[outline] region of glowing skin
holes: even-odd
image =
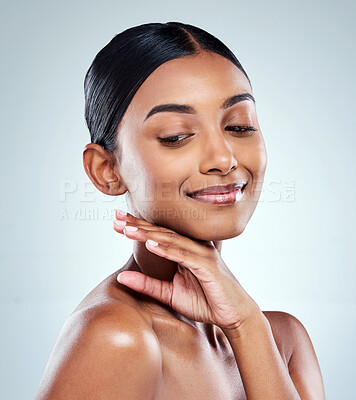
[[[106,152],[101,146],[89,143],[84,150],[83,161],[87,174],[98,189],[107,194],[117,196],[126,193],[130,212],[133,216],[116,214],[114,230],[134,241],[134,251],[127,264],[98,285],[78,306],[65,326],[53,354],[37,400],[72,398],[144,398],[158,400],[171,398],[208,399],[324,399],[320,369],[309,337],[301,323],[290,314],[270,311],[262,312],[244,290],[221,258],[221,241],[240,235],[254,212],[259,198],[267,162],[266,152],[248,80],[238,68],[222,56],[204,52],[197,56],[171,60],[155,70],[137,91],[117,130],[118,151],[114,154]],[[224,194],[198,195],[195,199],[186,194],[213,186],[228,185],[238,182],[247,182],[245,188]],[[141,285],[149,291],[148,276],[164,282],[165,290],[156,290],[147,296],[130,289]],[[161,139],[173,136],[185,139],[176,146],[168,146]],[[147,248],[146,236],[169,245],[164,249],[161,244]],[[175,104],[171,111],[157,112],[150,111],[163,104]],[[244,94],[245,100],[233,103],[229,98]],[[156,299],[172,298],[172,307]],[[253,128],[239,132],[238,126]],[[167,289],[176,287],[175,296]],[[121,271],[121,283],[116,279]]]
[[[127,198],[131,212],[136,216],[198,239],[216,241],[231,238],[241,234],[255,209],[260,193],[267,161],[265,146],[257,119],[255,103],[251,100],[244,100],[222,111],[221,106],[228,97],[242,93],[252,93],[247,79],[241,71],[227,59],[213,53],[203,53],[196,57],[187,57],[169,61],[155,70],[142,85],[134,97],[124,116],[117,135],[118,149],[126,149],[122,152],[119,172],[128,189]],[[203,187],[228,184],[237,181],[247,181],[249,185],[245,188],[244,199],[234,205],[220,208],[198,203],[185,195],[185,191],[199,189]],[[196,114],[187,114],[171,112],[156,113],[145,120],[147,113],[155,106],[169,103],[189,105],[196,109]],[[193,135],[183,140],[179,145],[168,147],[158,141],[158,137],[168,137],[174,135]],[[251,125],[257,130],[248,135],[240,135],[224,128],[235,125],[240,126]],[[169,214],[169,210],[179,210],[179,212]],[[197,221],[196,214],[201,216]]]
[[[96,174],[114,180],[105,186],[94,177],[93,181],[100,190],[113,195],[126,193],[130,212],[137,217],[171,229],[186,236],[205,241],[213,241],[217,249],[221,249],[222,240],[238,236],[243,232],[256,207],[260,194],[267,162],[266,149],[257,119],[255,102],[248,98],[222,110],[222,106],[229,97],[245,93],[253,95],[248,80],[238,68],[224,57],[211,53],[204,52],[197,56],[181,58],[169,61],[155,70],[140,87],[126,111],[117,131],[118,151],[111,163],[115,164],[115,178],[104,163]],[[241,200],[227,205],[212,205],[188,197],[185,193],[212,186],[230,184],[234,182],[247,182]],[[151,254],[145,247],[144,243],[134,242],[134,257],[143,273],[159,279],[171,280],[177,269],[176,263]],[[187,105],[195,109],[195,113],[159,112],[145,118],[152,108],[164,104]],[[169,146],[158,139],[181,135],[179,139],[186,138],[176,146]],[[231,126],[251,126],[257,130],[249,132],[238,132],[231,130]],[[89,144],[88,148],[99,149],[97,145]],[[93,175],[87,167],[88,176]],[[87,163],[91,162],[87,154]]]

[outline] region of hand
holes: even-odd
[[[200,242],[181,235],[170,229],[156,225],[142,219],[135,217],[128,213],[124,216],[116,211],[116,219],[127,222],[126,225],[117,225],[115,220],[113,229],[131,239],[144,242],[149,251],[164,258],[177,262],[177,271],[172,281],[164,281],[158,280],[136,271],[124,271],[118,275],[118,281],[136,291],[147,295],[169,306],[186,317],[200,322],[214,324],[223,329],[237,329],[249,317],[261,312],[258,306],[242,287],[226,265],[212,242]],[[125,227],[136,227],[137,231],[130,231]]]

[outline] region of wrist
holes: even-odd
[[[256,331],[256,330],[263,329],[269,326],[269,322],[268,320],[260,309],[258,309],[247,317],[243,319],[236,324],[232,326],[228,327],[223,327],[221,328],[225,335],[229,339],[237,339],[241,337],[249,334]]]

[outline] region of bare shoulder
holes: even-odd
[[[280,311],[263,311],[263,313],[270,323],[274,338],[278,347],[283,349],[283,353],[285,354],[288,364],[291,360],[293,352],[300,341],[306,340],[310,341],[310,338],[308,334],[306,329],[300,320],[291,314],[286,312]]]
[[[281,355],[284,359],[288,367],[289,373],[301,397],[306,399],[310,398],[324,400],[325,396],[321,371],[315,351],[310,337],[305,327],[300,320],[291,314],[279,311],[263,311],[263,313],[268,320],[271,326],[272,332]]]
[[[131,399],[142,398],[153,399],[156,388],[160,377],[162,360],[160,347],[153,330],[137,309],[131,305],[121,302],[110,301],[83,308],[71,315],[64,324],[51,354],[35,400],[43,400],[47,399],[56,400],[73,398],[78,399],[115,399],[120,398]]]

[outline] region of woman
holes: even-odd
[[[265,146],[256,115],[255,101],[249,79],[241,64],[226,46],[207,32],[187,24],[171,22],[146,24],[128,29],[116,36],[96,56],[85,78],[86,118],[92,141],[84,148],[83,161],[86,172],[98,190],[113,197],[126,194],[129,213],[116,210],[115,231],[134,241],[133,254],[124,266],[98,285],[80,304],[65,323],[46,368],[36,399],[225,399],[324,399],[322,377],[312,343],[303,325],[292,315],[282,312],[263,312],[243,288],[224,262],[221,255],[222,240],[239,236],[244,230],[256,207],[263,181],[267,160]]]

